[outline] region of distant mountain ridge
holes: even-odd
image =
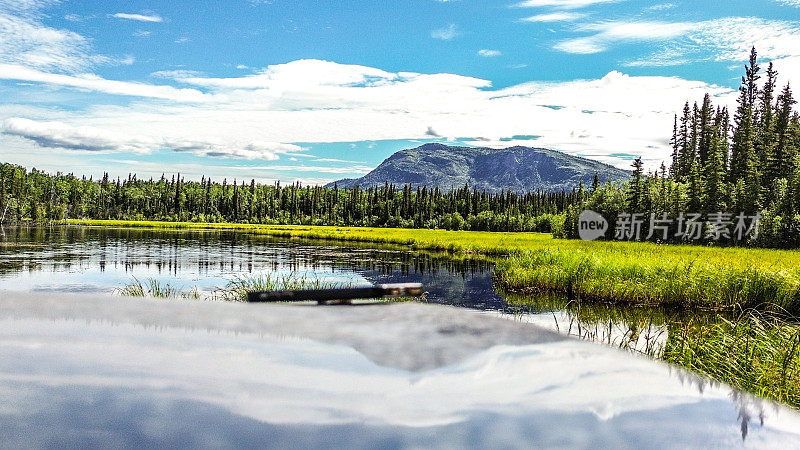
[[[387,182],[391,184],[435,187],[448,191],[465,185],[489,192],[505,190],[524,192],[537,190],[554,191],[576,187],[581,180],[589,187],[596,172],[602,184],[608,181],[626,181],[630,176],[630,172],[596,161],[548,149],[517,146],[503,149],[495,149],[480,147],[458,147],[435,143],[429,143],[415,148],[398,151],[385,160],[376,168],[361,178],[340,180],[327,185],[343,188],[381,186]]]

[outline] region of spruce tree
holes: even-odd
[[[629,183],[627,196],[628,210],[631,212],[639,212],[642,201],[642,194],[644,181],[643,176],[643,163],[640,157],[637,157],[632,164],[633,169],[631,181]]]
[[[774,93],[777,80],[777,73],[774,68],[772,62],[770,62],[766,73],[767,77],[763,88],[760,95],[759,120],[755,145],[757,154],[760,162],[760,166],[766,168],[765,175],[763,181],[767,189],[772,183],[772,181],[779,175],[769,170],[770,162],[773,156],[775,141],[775,117],[773,109]]]
[[[793,174],[796,163],[797,150],[793,142],[792,129],[793,106],[796,102],[793,98],[792,92],[789,84],[787,84],[778,98],[776,123],[775,128],[776,144],[767,165],[769,173],[771,177],[770,182],[776,179],[783,178],[789,179]]]
[[[739,94],[737,110],[734,117],[735,127],[732,145],[730,181],[734,182],[739,179],[748,176],[747,172],[756,164],[753,160],[755,156],[756,121],[754,108],[758,93],[757,81],[760,77],[758,73],[760,69],[757,63],[757,54],[754,47],[751,52],[749,64],[745,66],[746,75],[742,79],[742,83],[739,89]]]
[[[704,168],[709,158],[709,154],[713,151],[716,130],[714,125],[714,113],[712,103],[709,94],[705,94],[703,103],[699,113],[698,134],[697,161],[701,167],[701,171]]]
[[[675,172],[679,180],[685,181],[688,177],[691,160],[691,156],[689,150],[690,136],[689,127],[691,119],[691,112],[688,100],[684,106],[683,113],[680,122],[681,123],[678,136],[678,150],[677,167]]]

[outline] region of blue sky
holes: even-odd
[[[105,170],[114,175],[160,176],[161,172],[271,181],[318,183],[363,175],[394,151],[432,141],[496,147],[523,145],[548,147],[626,167],[632,155],[641,155],[653,169],[666,157],[672,115],[686,99],[699,99],[708,90],[719,104],[731,104],[750,46],[757,46],[764,62],[774,60],[783,82],[800,78],[800,0],[761,0],[728,2],[588,0],[479,1],[475,0],[347,1],[229,0],[225,2],[171,1],[0,0],[0,160],[46,169],[97,175]]]

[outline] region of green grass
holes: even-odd
[[[173,286],[167,283],[162,283],[155,279],[148,279],[143,282],[134,277],[132,282],[120,288],[115,290],[115,294],[123,296],[138,297],[163,298],[178,298],[196,300],[202,298],[199,290],[195,287],[188,290]]]
[[[777,314],[753,311],[725,314],[710,312],[702,313],[659,307],[621,307],[608,304],[586,303],[551,294],[531,296],[508,295],[509,302],[517,306],[530,307],[539,312],[554,312],[553,320],[557,322],[561,333],[647,355],[710,377],[734,387],[800,409],[800,321],[786,314]]]
[[[117,295],[132,297],[202,300],[240,302],[247,301],[248,292],[253,291],[324,289],[332,289],[354,287],[353,283],[346,281],[332,281],[308,278],[304,276],[292,274],[286,275],[277,275],[268,273],[253,275],[240,275],[235,277],[225,285],[205,295],[200,292],[196,286],[190,289],[177,288],[167,283],[162,283],[155,279],[148,279],[143,282],[134,277],[132,282],[114,291]],[[418,298],[404,297],[385,299],[366,300],[371,302],[382,302],[425,301],[425,295]]]
[[[800,408],[800,324],[786,322],[784,317],[776,317],[751,311],[735,319],[721,319],[717,324],[698,326],[690,321],[670,326],[670,335],[662,352],[654,355],[666,361],[706,375],[740,389],[745,390],[760,396],[785,403],[796,408]]]
[[[800,251],[679,245],[663,245],[635,242],[590,242],[555,239],[543,233],[513,233],[350,227],[276,226],[245,224],[209,224],[133,221],[72,220],[72,224],[106,226],[222,230],[231,230],[278,237],[330,240],[400,245],[413,250],[444,251],[461,256],[483,255],[496,262],[496,278],[504,289],[517,292],[543,290],[565,293],[574,298],[632,304],[667,305],[713,309],[757,308],[768,310],[784,310],[800,315]]]
[[[279,276],[268,273],[256,275],[240,275],[229,281],[226,286],[215,291],[214,294],[215,299],[227,301],[247,301],[247,292],[254,291],[295,290],[320,289],[331,289],[352,287],[352,283],[346,282],[335,282],[324,280],[308,278],[304,276],[291,275]]]

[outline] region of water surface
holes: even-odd
[[[392,282],[421,282],[425,287],[427,301],[484,309],[504,309],[507,305],[502,296],[494,291],[492,284],[492,264],[478,259],[455,259],[442,255],[413,252],[397,247],[378,248],[356,244],[336,245],[320,241],[293,240],[229,231],[207,230],[173,230],[68,226],[64,227],[5,227],[0,235],[0,291],[110,293],[135,280],[145,281],[151,279],[185,290],[194,288],[207,293],[224,286],[237,277],[267,274],[279,277],[292,275],[321,280],[361,285]]]

